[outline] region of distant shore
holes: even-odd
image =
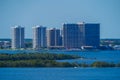
[[[73,68],[82,67],[120,67],[120,63],[115,64],[113,63],[104,62],[100,61],[93,62],[92,64],[80,63],[75,62],[71,63],[67,62],[58,62],[55,60],[59,60],[74,59],[86,59],[86,58],[78,56],[73,55],[59,54],[39,53],[23,53],[13,54],[9,54],[1,53],[0,56],[0,67],[75,67]]]

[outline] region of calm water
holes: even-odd
[[[0,80],[120,80],[120,68],[0,68]]]
[[[120,63],[120,51],[105,51],[91,52],[77,52],[71,51],[73,52],[64,52],[65,54],[69,54],[81,56],[86,58],[88,59],[79,60],[81,59],[73,60],[62,60],[60,61],[67,62],[65,61],[70,62],[78,62],[82,63],[80,62],[85,63],[92,63],[96,61],[103,61],[113,63]]]

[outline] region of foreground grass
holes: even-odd
[[[82,57],[72,55],[58,54],[41,53],[21,53],[19,54],[0,54],[0,67],[120,67],[120,64],[116,64],[112,63],[102,62],[98,61],[91,64],[79,63],[74,62],[74,63],[63,62],[59,62],[55,61],[58,60],[73,59],[77,59]]]

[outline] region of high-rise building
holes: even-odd
[[[73,48],[77,49],[75,48],[79,49],[83,46],[89,46],[98,47],[99,46],[100,36],[100,31],[99,31],[100,26],[101,25],[97,24],[92,23],[94,24],[90,24],[82,22],[81,23],[75,24],[63,24],[63,44],[64,48],[69,49],[73,49]]]
[[[85,33],[84,32],[85,38],[85,46],[91,46],[98,47],[100,43],[100,24],[91,23],[87,23],[86,22],[84,31]]]
[[[33,49],[39,49],[47,47],[46,34],[46,27],[40,26],[37,26],[33,27]]]
[[[24,42],[24,27],[18,26],[14,26],[16,27],[12,27],[12,47],[13,49],[17,49],[24,48],[25,47]]]
[[[80,28],[78,24],[63,24],[63,43],[64,47],[68,49],[75,48],[80,48],[81,46],[80,45],[81,41],[78,39],[80,39],[79,35],[80,37]],[[81,39],[82,39],[82,38],[81,37]]]
[[[55,47],[62,46],[62,38],[60,33],[60,29],[51,28],[53,29],[48,29],[47,32],[47,46],[50,47]]]

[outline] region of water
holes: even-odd
[[[120,80],[120,68],[0,68],[0,80]]]
[[[91,52],[76,52],[72,51],[74,52],[66,52],[68,53],[64,52],[64,53],[68,54],[81,56],[87,58],[85,59],[84,59],[80,60],[82,59],[70,60],[60,60],[60,62],[73,62],[86,63],[92,63],[96,61],[102,61],[112,63],[120,63],[120,51],[105,51]],[[58,59],[58,61],[59,61],[59,60]]]

